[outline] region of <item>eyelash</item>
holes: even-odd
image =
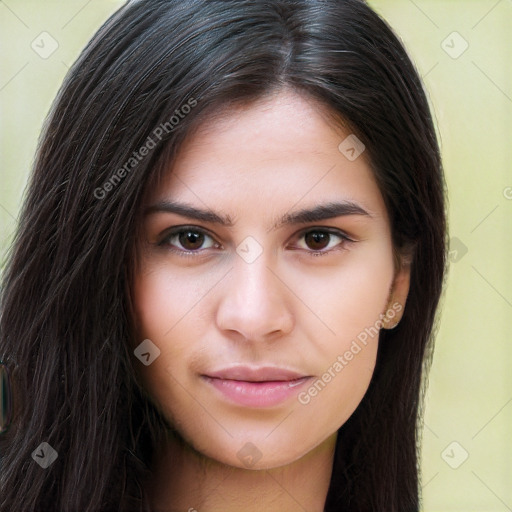
[[[203,256],[202,252],[207,249],[200,249],[193,251],[189,250],[177,249],[168,243],[170,239],[184,232],[189,231],[207,236],[213,239],[213,238],[208,232],[203,229],[192,226],[180,226],[169,231],[157,244],[157,245],[162,247],[167,246],[167,250],[181,257],[190,257],[195,258]],[[299,239],[310,233],[318,232],[325,233],[339,237],[342,241],[333,249],[316,251],[310,250],[306,250],[306,254],[312,257],[324,256],[330,254],[334,251],[342,249],[345,244],[355,242],[355,241],[338,229],[314,227],[301,231],[298,235]]]

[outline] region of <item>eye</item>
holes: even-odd
[[[315,228],[302,233],[299,239],[304,241],[301,243],[297,244],[298,248],[306,250],[311,256],[319,256],[327,254],[334,250],[343,249],[347,243],[354,241],[351,239],[342,232],[338,230],[323,228]]]
[[[168,246],[171,251],[178,253],[185,253],[184,255],[188,255],[187,253],[197,253],[204,249],[208,249],[214,247],[220,247],[220,245],[214,241],[212,237],[205,232],[204,230],[193,227],[182,226],[182,227],[175,228],[168,232],[157,245],[162,246]]]
[[[205,230],[191,226],[180,226],[172,229],[167,232],[157,244],[181,256],[200,256],[203,250],[214,248],[221,248],[221,245],[214,240]],[[339,230],[327,228],[316,228],[301,232],[298,238],[299,241],[293,249],[297,249],[305,250],[308,255],[313,256],[319,256],[326,255],[336,250],[344,249],[347,243],[354,241]]]

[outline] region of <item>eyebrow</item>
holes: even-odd
[[[358,204],[352,201],[342,201],[340,202],[333,202],[284,214],[282,218],[270,230],[274,230],[284,225],[294,225],[320,221],[342,216],[357,215],[372,217],[372,215]],[[185,203],[180,203],[175,201],[163,200],[145,209],[144,214],[145,216],[158,213],[172,213],[200,221],[217,224],[227,227],[231,227],[235,224],[229,215],[224,216],[207,209],[200,209]]]

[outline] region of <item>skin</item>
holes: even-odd
[[[156,210],[145,215],[142,257],[133,288],[138,340],[151,339],[161,353],[148,367],[140,365],[142,382],[169,422],[186,442],[184,448],[170,433],[154,463],[154,476],[148,485],[156,510],[240,511],[322,511],[327,495],[337,431],[361,402],[374,371],[379,336],[372,336],[349,361],[344,355],[367,327],[382,326],[381,318],[395,303],[393,319],[385,322],[387,328],[399,321],[409,288],[409,268],[395,266],[389,221],[384,202],[364,154],[351,162],[337,147],[351,133],[333,125],[320,104],[286,88],[247,107],[231,111],[206,123],[186,141],[165,178],[150,195],[147,206],[171,199],[230,218],[232,227]],[[233,403],[200,376],[232,364],[285,367],[312,378],[283,402],[271,407],[249,407]],[[329,202],[351,201],[366,212],[273,228],[284,215]],[[190,238],[170,234],[169,229],[181,226],[203,231]],[[238,454],[243,447],[255,456],[250,468]],[[324,379],[324,386],[316,393],[308,391],[317,379]],[[345,360],[341,370],[332,368],[340,356]],[[254,256],[263,251],[250,263],[244,254]]]

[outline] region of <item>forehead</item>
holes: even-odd
[[[223,111],[221,116],[215,116],[203,123],[184,143],[161,183],[152,195],[152,200],[163,200],[172,197],[195,203],[200,202],[212,207],[224,204],[254,206],[261,208],[279,203],[286,208],[298,202],[334,201],[340,198],[359,201],[370,211],[378,214],[385,206],[364,152],[356,159],[349,159],[339,146],[352,134],[331,119],[325,107],[313,99],[288,90],[273,95],[246,106]],[[260,201],[254,202],[256,196]]]

